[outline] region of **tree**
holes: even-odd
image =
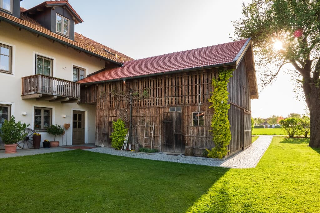
[[[273,115],[273,116],[267,119],[268,124],[273,125],[274,125],[278,123],[278,116]]]
[[[320,28],[320,1],[316,0],[252,0],[252,3],[243,6],[243,13],[244,17],[235,23],[235,33],[237,38],[252,38],[254,50],[262,64],[259,65],[265,65],[266,69],[265,74],[269,75],[269,79],[266,83],[270,82],[279,72],[284,64],[291,64],[300,77],[300,81],[310,113],[310,146],[316,148],[320,147],[320,81],[319,77],[320,71],[320,38],[319,34]],[[274,70],[270,64],[274,64],[277,68]],[[271,69],[267,70],[268,65]]]
[[[290,113],[288,117],[293,118],[301,118],[301,115],[297,113]]]

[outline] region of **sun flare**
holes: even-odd
[[[273,45],[274,50],[279,51],[283,49],[283,44],[280,40],[276,40]]]

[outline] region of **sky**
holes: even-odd
[[[136,0],[91,0],[89,5],[87,0],[69,0],[69,2],[85,22],[76,25],[75,31],[133,58],[137,59],[174,52],[192,49],[224,43],[232,41],[234,30],[232,21],[239,20],[242,16],[242,2],[248,3],[251,0]],[[252,100],[252,116],[265,118],[275,115],[286,117],[288,114],[293,113],[306,114],[306,106],[304,101],[298,101],[294,92],[294,85],[289,75],[282,71],[276,80],[259,93],[259,100]],[[23,0],[20,6],[27,9],[43,2],[43,0]],[[257,69],[256,72],[264,72]]]

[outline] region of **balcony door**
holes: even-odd
[[[85,112],[81,111],[73,111],[73,134],[72,138],[73,140],[72,144],[75,145],[80,145],[85,144],[84,135],[85,137]]]

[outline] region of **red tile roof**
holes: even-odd
[[[236,62],[240,56],[250,40],[250,39],[243,40],[217,45],[180,52],[173,53],[136,60],[125,62],[122,67],[97,72],[78,82],[81,83],[88,83],[105,81],[118,80],[138,77],[161,74],[175,71],[179,71],[203,67],[223,65]]]
[[[102,58],[106,60],[110,60],[120,64],[124,63],[125,61],[129,61],[133,60],[132,58],[127,56],[108,47],[90,39],[80,34],[75,33],[75,39],[74,41],[67,38],[58,34],[54,33],[42,26],[37,22],[33,19],[22,13],[20,19],[7,13],[0,11],[0,20],[5,21],[31,31],[35,33],[38,33],[51,39],[55,39],[60,42],[64,44],[69,45],[74,48]],[[26,10],[24,8],[20,8],[20,11]]]
[[[45,6],[45,7],[57,5],[66,5],[72,14],[77,18],[76,23],[76,24],[78,23],[82,23],[83,21],[82,19],[78,14],[68,2],[68,0],[59,0],[57,1],[46,1],[34,7],[24,11],[23,12],[27,13],[33,11],[33,10],[37,10],[37,8]]]

